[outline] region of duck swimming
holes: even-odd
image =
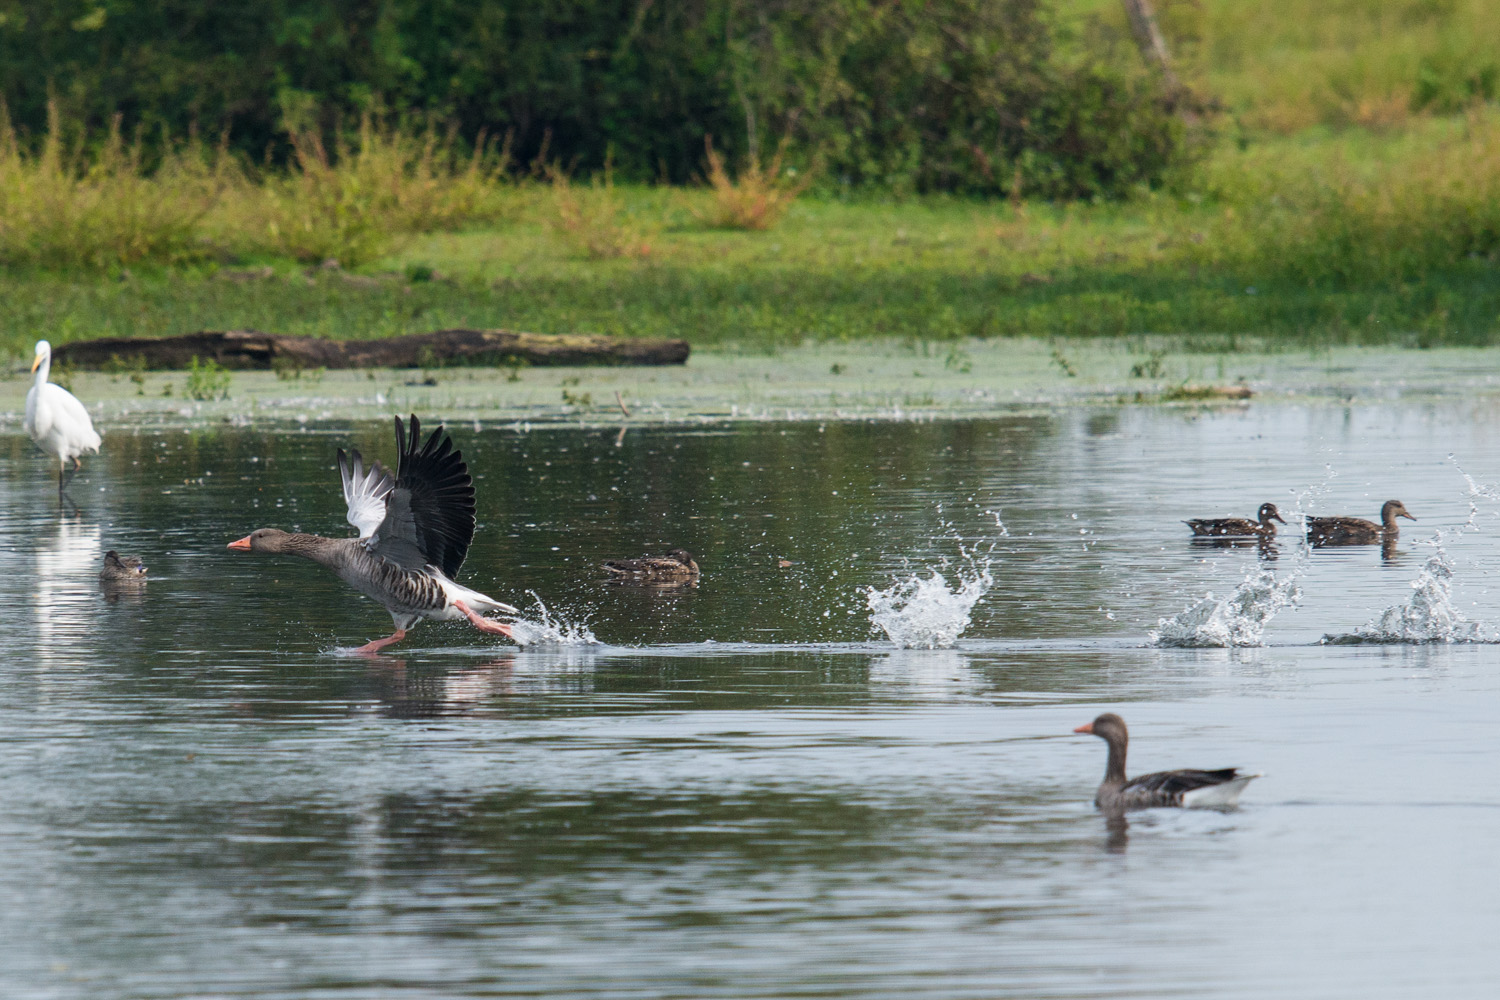
[[[603,568],[614,576],[649,581],[684,581],[696,579],[699,575],[699,568],[691,555],[684,549],[676,548],[661,556],[646,555],[636,559],[610,560],[603,563]]]
[[[129,556],[120,556],[114,549],[105,553],[103,566],[99,575],[100,583],[106,585],[114,585],[138,583],[145,584],[147,577],[147,568],[139,557]]]
[[[1351,516],[1307,517],[1307,536],[1310,543],[1315,546],[1358,545],[1395,541],[1399,534],[1396,518],[1401,517],[1416,521],[1399,500],[1388,500],[1382,506],[1379,523]]]
[[[454,582],[475,531],[475,491],[466,464],[441,425],[420,445],[420,423],[413,414],[409,433],[399,417],[394,421],[400,462],[395,477],[376,461],[366,473],[359,451],[337,453],[349,523],[360,530],[357,538],[334,538],[262,528],[227,545],[230,550],[304,557],[330,569],[352,587],[381,604],[391,615],[396,629],[391,636],[369,642],[355,651],[369,654],[401,640],[418,621],[466,619],[479,630],[516,639],[511,626],[482,617],[483,611],[519,615],[518,609]]]
[[[63,493],[67,483],[81,469],[80,454],[98,452],[102,439],[93,426],[86,408],[72,393],[60,386],[49,382],[51,359],[50,343],[45,340],[37,341],[32,369],[35,382],[26,397],[23,426],[28,435],[41,449],[59,460],[59,496]],[[68,470],[70,460],[73,467]]]
[[[1076,728],[1073,732],[1096,735],[1107,742],[1109,752],[1105,777],[1096,794],[1095,804],[1101,811],[1112,812],[1158,807],[1227,808],[1234,806],[1243,790],[1258,774],[1242,774],[1235,768],[1212,770],[1178,770],[1153,773],[1126,779],[1125,768],[1128,733],[1124,720],[1114,713],[1103,713],[1092,721]]]
[[[1191,529],[1195,537],[1219,537],[1250,536],[1275,537],[1276,531],[1275,522],[1286,523],[1274,503],[1265,503],[1260,506],[1257,516],[1258,521],[1241,518],[1193,519],[1184,521]]]

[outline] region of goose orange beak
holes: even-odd
[[[35,372],[42,362],[42,356],[39,354],[35,356],[31,369],[31,372]]]
[[[1086,723],[1078,727],[1073,730],[1074,733],[1091,734],[1093,733],[1093,724],[1092,722]]]
[[[228,550],[242,551],[251,551],[250,535],[230,543],[226,546]]]

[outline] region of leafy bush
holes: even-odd
[[[510,133],[523,163],[553,159],[585,173],[601,171],[611,150],[621,179],[687,182],[698,171],[704,135],[716,136],[731,161],[749,158],[791,123],[799,167],[820,159],[832,183],[1006,195],[1020,179],[1027,192],[1049,197],[1116,196],[1163,179],[1165,166],[1186,149],[1154,78],[1120,69],[1089,39],[1069,39],[1067,60],[1058,56],[1060,31],[1041,0],[765,0],[694,0],[665,4],[586,0],[393,0],[374,7],[340,1],[275,8],[240,0],[204,6],[179,0],[126,0],[99,7],[90,0],[12,0],[0,25],[0,91],[25,129],[42,128],[44,80],[65,96],[69,113],[98,127],[120,108],[148,135],[187,135],[196,126],[226,129],[231,147],[256,163],[267,155],[298,170],[299,197],[312,213],[278,218],[278,238],[308,257],[327,251],[318,234],[331,228],[358,247],[365,244],[364,220],[351,213],[347,189],[329,187],[321,174],[346,124],[385,104],[454,121],[464,143]],[[287,131],[285,109],[317,108]]]

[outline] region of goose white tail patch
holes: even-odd
[[[1230,781],[1189,791],[1183,795],[1182,804],[1185,808],[1225,809],[1234,807],[1245,788],[1251,781],[1264,775],[1258,774],[1242,775]]]

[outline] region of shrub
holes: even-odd
[[[1217,236],[1203,246],[1238,272],[1271,274],[1311,285],[1397,284],[1500,254],[1500,113],[1473,112],[1463,132],[1448,139],[1436,151],[1427,149],[1371,170],[1357,170],[1344,160],[1321,172],[1263,178],[1257,191],[1230,212]]]
[[[13,265],[110,267],[145,260],[178,261],[202,254],[203,248],[196,239],[198,223],[214,202],[225,176],[221,168],[226,160],[220,156],[217,167],[205,150],[193,143],[161,152],[155,170],[146,174],[142,142],[123,140],[119,115],[114,118],[103,140],[90,150],[82,133],[70,142],[55,102],[49,106],[47,127],[34,151],[26,150],[4,110],[0,107],[0,262]]]
[[[648,257],[652,251],[647,228],[629,212],[614,188],[612,170],[607,166],[601,177],[586,187],[575,186],[562,168],[552,165],[544,169],[551,189],[554,214],[550,221],[552,228],[586,257],[597,260],[624,257]]]
[[[769,162],[764,165],[753,155],[747,158],[746,165],[737,178],[732,178],[727,170],[723,156],[715,150],[710,136],[704,138],[708,171],[707,178],[715,199],[709,211],[693,213],[708,225],[717,228],[763,230],[776,224],[811,181],[811,174],[800,176],[783,165],[787,143],[783,141]]]
[[[231,374],[222,366],[212,358],[201,361],[196,355],[190,360],[185,392],[189,398],[200,401],[221,400],[228,399],[231,380]]]
[[[241,250],[267,250],[312,263],[333,259],[345,266],[357,266],[383,254],[406,234],[458,228],[469,223],[491,220],[508,210],[497,189],[509,155],[482,137],[468,157],[461,156],[453,131],[440,136],[430,122],[421,128],[403,120],[387,124],[365,114],[353,136],[339,137],[331,156],[317,129],[299,125],[289,132],[295,158],[288,172],[268,174],[258,185],[239,187],[218,220],[228,241],[244,240]]]

